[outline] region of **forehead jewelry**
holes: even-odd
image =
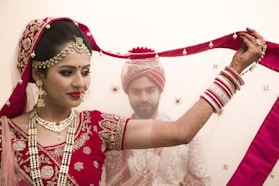
[[[56,64],[60,61],[67,55],[72,52],[83,53],[88,54],[89,58],[91,58],[91,54],[90,52],[84,43],[82,38],[80,37],[75,37],[75,42],[74,42],[70,45],[65,48],[55,56],[54,57],[49,59],[45,61],[36,61],[34,60],[31,65],[37,69],[45,69]]]

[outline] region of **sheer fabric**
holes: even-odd
[[[210,52],[222,48],[230,50],[228,51],[233,51],[239,48],[242,40],[233,33],[227,35],[216,39],[192,46],[188,46],[161,52],[156,52],[148,54],[142,54],[132,55],[128,53],[126,54],[121,54],[116,52],[112,52],[101,49],[96,43],[87,26],[80,23],[78,25],[89,38],[95,51],[98,51],[100,59],[103,56],[109,56],[111,60],[109,62],[105,62],[101,59],[96,61],[92,68],[98,67],[98,62],[102,60],[102,64],[107,65],[104,69],[99,71],[103,76],[97,77],[97,72],[93,77],[96,81],[92,83],[93,91],[95,91],[99,84],[97,82],[105,85],[104,70],[110,74],[116,72],[114,67],[120,65],[115,63],[110,63],[113,61],[124,61],[133,58],[145,58],[157,56],[162,59],[171,58],[171,60],[165,63],[166,69],[171,68],[175,68],[173,64],[176,63],[184,63],[192,59],[193,54],[200,54],[196,56],[202,56],[206,51]],[[203,61],[203,69],[212,69],[208,71],[202,71],[206,78],[204,79],[199,75],[192,77],[185,78],[185,76],[174,83],[176,87],[178,83],[183,88],[175,97],[171,97],[174,101],[174,105],[183,105],[183,111],[194,102],[196,98],[215,75],[224,64],[220,64],[212,61],[208,63]],[[27,60],[26,62],[20,78],[16,83],[15,88],[12,93],[10,98],[0,111],[0,115],[3,116],[14,117],[28,110],[25,91],[28,83],[28,79],[30,75],[30,65]],[[88,102],[84,105],[84,108],[90,105],[91,109],[93,102],[93,107],[101,108],[100,110],[105,111],[107,110],[111,113],[119,113],[122,115],[120,108],[124,107],[122,102],[113,106],[110,102],[118,100],[115,96],[120,88],[117,83],[115,84],[110,84],[108,88],[112,91],[104,91],[99,95],[95,93],[91,95],[96,99],[92,102]],[[278,63],[279,59],[279,44],[267,41],[267,50],[265,56],[260,62],[261,67],[265,67],[276,73],[279,71],[279,67]],[[278,159],[278,151],[273,149],[266,149],[271,155],[272,159],[268,158],[267,165],[263,170],[248,171],[249,176],[253,179],[258,171],[264,172],[261,181],[265,180],[275,163],[274,159]],[[278,116],[274,115],[277,109],[272,109],[270,113],[267,113],[266,119],[262,122],[262,126],[264,126],[271,121],[272,124],[278,124]],[[15,134],[22,139],[27,136],[16,127],[16,125],[3,117],[1,123],[9,123],[11,127],[10,130]],[[3,145],[8,145],[7,141],[10,137],[6,134],[1,136],[8,138],[2,140],[1,146],[3,155],[1,157],[2,162],[8,159],[2,160],[6,157]],[[101,173],[101,162],[97,167],[98,171],[94,179],[94,183],[99,184]],[[247,158],[255,163],[266,158],[261,154],[256,152],[256,159]],[[262,143],[258,144],[262,147],[268,143],[272,143],[275,138],[265,138]],[[28,181],[28,176],[24,177],[25,172],[17,172],[19,179],[26,180]],[[103,97],[106,97],[107,105],[98,105],[98,101]],[[189,84],[202,85],[194,90],[188,91]],[[181,114],[174,109],[169,111],[173,118]],[[224,61],[226,65],[231,56],[220,57],[220,60]],[[191,69],[192,71],[201,72],[201,67],[200,65]],[[103,161],[103,149],[98,146],[97,151],[101,150],[101,157],[100,162]],[[268,135],[272,133],[278,136],[276,131],[266,131]],[[80,163],[75,170],[82,169]],[[168,108],[173,102],[170,102],[165,105]],[[260,137],[257,135],[254,140],[258,141]],[[274,119],[268,120],[271,114]],[[238,168],[238,170],[242,168],[242,163]],[[243,181],[243,185],[247,185],[244,179]],[[54,163],[58,161],[57,159],[53,159]],[[69,180],[75,182],[74,179],[69,178]],[[180,74],[176,74],[169,77],[177,76]],[[171,86],[169,92],[173,91]],[[275,142],[274,146],[279,147]],[[278,98],[278,94],[273,97]],[[183,96],[187,94],[187,99]],[[246,151],[248,155],[251,151]],[[236,181],[241,181],[237,178],[236,176]],[[179,70],[185,70],[178,67]],[[169,93],[164,96],[168,97]],[[5,126],[0,129],[4,130]],[[61,18],[70,20],[69,18]],[[50,19],[46,19],[47,23]],[[117,80],[119,76],[115,76]],[[168,82],[170,78],[166,78]],[[263,131],[266,127],[262,127]],[[94,160],[98,161],[98,157]],[[88,177],[92,177],[91,173]],[[188,78],[190,81],[186,82]],[[2,173],[5,172],[6,168]],[[106,95],[107,92],[109,96]]]
[[[187,145],[182,145],[170,147],[151,149],[132,150],[114,151],[107,152],[104,169],[103,182],[102,180],[103,185],[151,185],[158,186],[163,185],[167,186],[178,185],[195,185],[199,186],[210,185],[210,176],[204,161],[203,152],[201,145],[198,138],[194,138],[192,142]],[[165,120],[171,120],[164,114],[159,114],[156,119]]]
[[[230,54],[228,55],[223,55],[226,56],[222,58],[222,54],[218,53],[216,48],[217,55],[221,55],[220,60],[222,60],[221,64],[217,61],[211,62],[197,61],[203,63],[202,66],[199,62],[199,65],[191,63],[191,66],[195,66],[195,65],[199,66],[197,68],[192,68],[197,72],[203,71],[201,70],[201,66],[208,69],[213,68],[213,71],[210,72],[206,75],[203,74],[201,78],[205,76],[208,79],[198,79],[200,75],[188,77],[191,80],[185,79],[182,80],[184,81],[172,81],[172,79],[176,79],[177,78],[173,78],[176,74],[171,74],[172,78],[166,77],[166,81],[172,83],[171,87],[175,87],[180,90],[175,83],[178,83],[182,85],[181,89],[185,89],[180,92],[175,93],[179,96],[174,99],[175,103],[179,105],[179,104],[183,103],[184,100],[183,100],[185,96],[194,96],[189,100],[191,101],[187,102],[186,107],[190,105],[194,102],[195,98],[196,94],[197,95],[206,88],[206,85],[210,83],[212,78],[214,77],[220,67],[221,66],[231,58],[231,52],[235,49],[238,47],[230,42],[232,42],[236,41],[233,38],[233,34],[230,35],[212,41],[214,47],[228,48],[233,49],[233,50],[228,50]],[[190,51],[194,52],[192,54],[201,52],[207,53],[206,50],[211,48],[209,46],[210,42],[206,42],[206,43],[199,44],[191,47],[184,47],[190,49],[186,49],[187,53],[185,57],[173,58],[169,58],[172,57],[176,57],[180,55],[183,55],[183,49],[176,49],[164,52],[157,52],[160,61],[165,61],[163,65],[167,69],[167,73],[168,75],[168,70],[169,68],[173,68],[174,64],[178,64],[187,63],[191,62],[192,57],[191,52],[188,51]],[[278,156],[277,150],[273,151],[274,148],[267,149],[266,146],[262,145],[261,148],[265,149],[266,152],[266,149],[273,158],[272,157],[273,162],[269,161],[271,159],[267,160],[266,164],[268,164],[264,170],[256,169],[258,170],[252,169],[246,170],[248,169],[244,168],[243,171],[248,171],[249,173],[250,174],[245,173],[246,176],[241,179],[240,177],[236,177],[233,173],[231,175],[236,182],[234,183],[238,183],[249,184],[252,183],[246,179],[249,174],[249,180],[254,180],[253,183],[257,182],[258,185],[258,183],[255,178],[255,175],[258,175],[258,171],[262,172],[263,176],[260,183],[262,183],[266,180],[268,175],[271,174],[271,171],[275,164]],[[278,44],[270,42],[267,42],[268,48],[267,52],[265,56],[260,62],[260,66],[262,66],[274,71],[275,73],[278,72],[279,68],[278,63],[275,62],[278,60]],[[125,62],[126,60],[122,60],[122,62],[118,59],[111,59],[101,55],[101,56],[96,58],[101,61],[107,63],[111,65],[113,69],[121,69],[123,61]],[[127,164],[123,163],[123,160],[120,161],[115,159],[117,159],[117,153],[119,153],[120,152],[115,152],[114,157],[115,161],[114,163],[119,164],[124,164],[122,171],[117,169],[116,168],[115,175],[116,175],[120,176],[120,179],[126,179],[122,177],[125,175],[125,171],[123,171],[123,169],[127,169]],[[260,161],[266,158],[258,152],[257,154],[257,160],[249,159],[249,161]],[[122,84],[117,81],[115,80],[114,80],[110,82],[116,89],[117,90],[113,93],[118,93],[119,89],[117,89],[117,84]],[[113,110],[114,113],[114,111],[126,114],[131,112],[131,110],[122,108],[122,109],[126,110],[122,112],[118,109]],[[179,115],[175,110],[171,111],[168,110],[170,109],[166,109],[168,113],[172,113],[170,114],[175,116]],[[188,91],[183,91],[187,89],[188,85],[193,83],[197,85],[197,87],[193,86],[188,86],[192,89]],[[274,144],[274,138],[268,138],[270,142],[265,141],[265,143],[270,143]],[[171,102],[165,103],[161,103],[165,105],[161,106],[167,108],[170,103]],[[241,167],[243,168],[242,164],[238,167],[237,167],[235,171],[238,171]],[[174,95],[167,91],[165,96]],[[112,182],[118,183],[116,182],[120,181],[116,179],[117,176],[116,176]],[[145,54],[145,55],[141,54],[143,55],[138,55],[142,58],[149,56]],[[210,61],[210,58],[201,57],[202,59],[206,59],[206,61]],[[273,119],[273,124],[276,124],[278,120],[277,119]],[[248,75],[245,75],[249,79],[253,73],[250,74],[250,76],[248,72]],[[258,135],[255,137],[259,140],[263,140],[262,137],[258,138]],[[224,163],[223,167],[224,171],[226,171],[226,166]],[[127,99],[126,95],[125,98],[120,99],[122,101]],[[128,100],[126,103],[127,107],[129,105]],[[272,113],[276,112],[276,108],[275,111],[271,111]],[[222,115],[218,116],[216,116],[222,118]],[[120,61],[121,64],[116,64]],[[265,122],[263,122],[262,125],[265,125]],[[155,52],[152,56],[157,54]],[[220,126],[222,123],[218,122]],[[208,66],[208,64],[212,65],[213,66]],[[180,97],[181,93],[182,94],[184,95]],[[181,54],[178,54],[180,50]],[[193,55],[193,59],[195,56],[197,55]],[[183,69],[177,69],[178,71]],[[251,125],[255,125],[252,122]],[[243,128],[239,128],[240,131]],[[164,58],[164,54],[165,56],[167,58]],[[98,59],[100,58],[105,58],[103,59]],[[209,53],[212,51],[208,51]],[[203,55],[205,54],[201,54],[199,55]],[[275,86],[275,90],[276,92],[276,88]],[[236,99],[238,98],[234,98],[232,99]],[[247,154],[249,153],[247,150]],[[219,168],[217,169],[221,169],[223,168]],[[241,90],[240,93],[238,94],[241,94]],[[229,123],[232,124],[233,126],[233,123]],[[211,130],[214,130],[214,126],[213,129]],[[249,158],[249,156],[246,157]],[[222,50],[224,49],[219,49]],[[120,76],[115,76],[118,77]],[[200,84],[201,86],[198,85]],[[245,85],[248,86],[250,85]],[[225,110],[226,112],[226,107]],[[229,180],[230,176],[228,179]]]

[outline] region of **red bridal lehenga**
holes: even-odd
[[[68,173],[66,185],[99,185],[102,169],[103,162],[105,157],[104,152],[109,149],[114,149],[121,148],[123,134],[127,120],[126,118],[122,118],[115,115],[100,112],[95,110],[96,111],[84,111],[80,113],[79,120],[75,134],[74,139],[73,151],[71,155],[71,160]],[[16,173],[15,175],[19,185],[30,185],[33,183],[30,174],[30,157],[28,151],[28,135],[11,120],[2,121],[2,127],[4,123],[5,129],[0,130],[2,138],[1,143],[1,151],[13,151],[16,163],[14,168]],[[44,146],[37,144],[39,152],[41,177],[44,185],[56,185],[57,181],[58,173],[61,163],[65,144],[64,142],[60,144],[52,146]],[[10,129],[8,131],[6,124],[8,124]],[[8,139],[10,139],[10,144],[8,144]],[[12,159],[13,156],[10,154]]]

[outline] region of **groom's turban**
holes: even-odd
[[[128,91],[130,83],[136,79],[140,78],[144,76],[148,78],[155,83],[156,83],[161,92],[163,91],[165,83],[165,75],[164,70],[161,64],[157,58],[155,57],[151,57],[153,58],[136,59],[132,59],[130,62],[126,62],[122,70],[122,76],[121,74],[122,82],[122,86],[125,93],[128,93]],[[136,53],[134,48],[132,52]],[[143,48],[141,48],[140,52],[142,52]],[[146,52],[146,49],[143,50]],[[139,48],[136,49],[139,50]],[[136,51],[136,52],[140,53],[137,51]]]

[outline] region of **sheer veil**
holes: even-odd
[[[278,112],[279,96],[278,84],[279,58],[279,44],[268,41],[266,54],[256,69],[251,73],[246,73],[244,76],[247,88],[245,87],[233,98],[220,115],[214,115],[205,127],[198,135],[204,145],[206,158],[209,168],[211,174],[216,177],[221,174],[225,175],[225,179],[231,184],[233,184],[234,178],[245,186],[245,180],[252,180],[258,174],[262,175],[260,180],[254,179],[254,182],[262,183],[267,179],[278,159],[279,155],[279,147],[278,140],[279,130],[277,125],[279,120]],[[97,109],[107,112],[112,112],[117,114],[129,116],[132,112],[125,94],[121,88],[120,77],[121,68],[126,61],[132,59],[139,59],[152,57],[159,58],[166,70],[166,79],[167,83],[160,106],[160,110],[169,114],[172,118],[176,118],[188,108],[196,100],[198,95],[206,88],[218,72],[229,62],[234,51],[238,49],[242,43],[240,38],[233,33],[195,45],[161,51],[155,51],[150,53],[132,55],[129,53],[122,54],[101,49],[96,43],[88,27],[81,23],[77,24],[89,38],[93,47],[91,95],[78,109]],[[13,117],[30,109],[36,101],[36,95],[33,86],[28,84],[30,69],[24,68],[20,76],[16,76],[14,81],[15,85],[10,98],[0,111],[0,115],[4,116]],[[126,167],[124,165],[110,181],[113,182],[122,176]],[[253,151],[254,145],[264,149],[265,154],[268,154],[267,159],[257,152]],[[264,169],[259,162],[258,168],[248,166],[250,161],[264,162]],[[219,61],[210,59],[216,55],[220,56]],[[28,97],[27,101],[21,100],[26,92]],[[245,170],[246,179],[239,176]],[[8,123],[8,121],[3,117],[1,122]],[[29,56],[25,64],[28,67]],[[258,159],[252,159],[250,153]],[[16,105],[17,101],[24,104],[20,104]],[[9,141],[8,134],[5,139]],[[21,94],[22,97],[15,97]],[[262,109],[255,109],[255,106]],[[213,145],[218,143],[218,147]],[[271,144],[271,148],[266,144]],[[72,19],[66,18],[58,18],[61,19]],[[209,60],[204,61],[205,57]],[[263,135],[269,137],[260,137]],[[230,148],[229,154],[228,147]]]

